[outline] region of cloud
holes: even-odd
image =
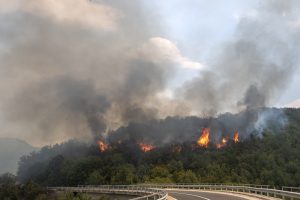
[[[0,10],[2,13],[6,13],[20,10],[24,12],[45,17],[50,18],[58,22],[75,24],[79,24],[84,27],[91,28],[99,29],[109,31],[113,31],[117,29],[118,20],[121,15],[119,11],[109,6],[94,2],[86,0],[58,0],[38,0],[40,1],[32,0],[9,0],[11,1],[0,0]]]
[[[181,52],[175,44],[171,41],[165,38],[159,37],[153,37],[148,40],[142,47],[140,51],[140,52],[143,57],[147,57],[150,60],[157,61],[155,62],[162,63],[166,63],[175,64],[180,66],[184,68],[196,70],[203,69],[204,67],[205,66],[201,63],[194,61],[193,61],[187,57],[183,56]]]

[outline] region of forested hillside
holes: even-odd
[[[241,183],[268,184],[274,186],[299,186],[300,182],[300,109],[282,109],[288,121],[284,127],[275,129],[271,125],[277,126],[273,120],[259,135],[254,132],[243,138],[238,142],[229,141],[227,145],[222,148],[218,148],[212,144],[205,148],[196,145],[196,141],[186,140],[182,142],[174,141],[164,144],[145,152],[134,142],[127,140],[101,152],[96,144],[90,145],[72,141],[59,145],[42,148],[40,152],[25,156],[21,158],[18,174],[19,181],[24,182],[31,180],[37,183],[50,186],[63,185],[94,184],[122,184],[145,183]],[[160,124],[165,123],[160,120]]]

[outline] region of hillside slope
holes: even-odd
[[[169,135],[176,135],[177,130],[168,124],[176,124],[171,121],[176,121],[181,132],[188,134],[197,124],[200,128],[208,120],[195,117],[182,119],[174,118],[153,122],[149,125],[138,125],[125,127],[111,134],[107,141],[110,142],[111,137],[125,139],[118,142],[109,143],[107,148],[100,151],[98,144],[88,144],[72,141],[57,145],[43,147],[38,153],[22,157],[18,173],[18,181],[26,183],[29,179],[43,185],[52,186],[87,184],[115,184],[152,183],[231,183],[246,184],[244,183],[265,184],[273,186],[281,186],[285,185],[299,187],[300,179],[300,109],[281,109],[287,121],[284,127],[276,127],[282,118],[275,118],[267,123],[261,134],[254,132],[249,135],[242,135],[246,132],[241,131],[241,140],[236,143],[231,138],[227,138],[228,143],[220,149],[211,141],[206,147],[197,145],[197,138],[180,142],[170,140],[170,142],[147,151],[143,150],[138,142],[141,137],[150,138],[157,135],[156,130],[164,130],[166,134],[170,126]],[[230,130],[231,123],[236,127],[235,119],[241,119],[243,115],[234,115],[229,114],[209,121],[219,122],[224,119],[222,125]],[[207,127],[214,127],[215,123]],[[131,134],[140,132],[144,134]],[[249,127],[254,127],[250,123]]]
[[[8,172],[15,174],[16,174],[17,171],[19,158],[23,155],[29,154],[31,152],[36,150],[38,149],[21,140],[12,138],[0,138],[0,174],[2,174]]]

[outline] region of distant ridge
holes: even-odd
[[[22,140],[14,138],[0,138],[0,174],[2,174],[8,172],[15,174],[16,174],[17,171],[19,158],[23,155],[29,154],[30,152],[38,150],[38,148],[32,146],[26,142]]]

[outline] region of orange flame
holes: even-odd
[[[204,128],[206,129],[203,129],[201,137],[199,138],[197,142],[198,144],[199,145],[203,147],[206,147],[207,148],[210,141],[209,138],[210,133],[210,129],[208,128]]]
[[[225,146],[226,146],[228,140],[226,139],[228,138],[222,138],[222,139],[221,143],[220,143],[216,145],[218,147],[216,148],[221,148]]]
[[[139,145],[141,150],[145,152],[151,151],[156,148],[155,147],[154,145],[153,147],[153,145],[141,142],[137,145]]]
[[[234,134],[234,138],[233,139],[235,143],[238,143],[239,141],[239,134],[237,130]]]
[[[104,141],[100,140],[99,139],[98,144],[100,152],[103,152],[107,150],[108,149],[108,145],[107,144],[106,145]]]

